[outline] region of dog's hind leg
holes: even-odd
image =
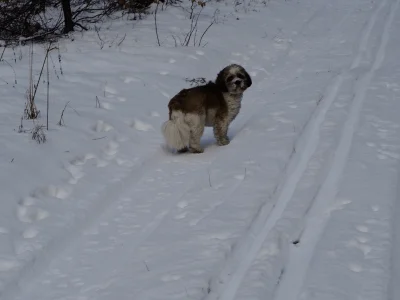
[[[186,123],[189,125],[190,131],[189,147],[189,151],[193,153],[201,153],[205,150],[201,147],[200,142],[202,136],[204,132],[205,120],[205,115],[203,114],[187,114],[185,118]]]

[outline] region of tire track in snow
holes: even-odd
[[[376,70],[379,69],[385,56],[386,45],[389,39],[389,31],[400,0],[392,1],[390,12],[383,29],[382,38],[377,52],[372,65],[370,69],[355,86],[355,96],[350,109],[349,115],[344,125],[338,146],[335,152],[331,168],[326,179],[322,185],[309,211],[305,228],[300,239],[299,247],[293,247],[289,257],[289,263],[285,271],[285,275],[278,288],[275,299],[278,300],[294,300],[298,299],[309,266],[313,257],[315,248],[324,230],[329,219],[329,214],[326,213],[326,209],[336,197],[341,177],[345,168],[362,107],[366,92]],[[361,60],[360,55],[362,55],[368,42],[368,36],[362,42],[357,56],[352,67],[357,67]],[[375,22],[376,16],[375,14],[371,20],[372,25],[368,26],[368,31],[371,32]],[[379,11],[386,3],[386,1],[382,1]]]
[[[211,300],[218,299],[225,300],[234,299],[238,289],[253,261],[262,247],[268,235],[273,229],[276,223],[282,216],[295,191],[296,187],[307,167],[308,163],[311,159],[318,146],[319,140],[319,130],[321,125],[324,121],[327,113],[334,102],[343,82],[347,77],[350,70],[345,70],[336,77],[332,85],[327,88],[327,96],[319,105],[305,126],[296,144],[296,152],[292,154],[285,171],[287,175],[281,182],[274,195],[277,199],[273,208],[264,206],[248,231],[248,234],[241,239],[232,254],[228,259],[222,271],[217,278],[212,281],[211,292],[204,300]],[[382,1],[380,5],[370,18],[363,32],[358,51],[351,65],[351,69],[358,67],[368,42],[378,14],[387,1]],[[344,132],[354,129],[354,122],[359,119],[357,113],[349,122],[345,123]],[[346,139],[341,138],[341,143],[350,148],[351,140],[349,145],[348,136],[352,137],[352,132],[346,134]],[[357,111],[359,104],[351,112],[352,117]],[[290,286],[286,290],[291,290],[294,288]],[[287,300],[285,297],[280,299]],[[343,166],[346,159],[342,163]]]

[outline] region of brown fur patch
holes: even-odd
[[[184,113],[205,114],[208,109],[216,109],[219,114],[226,114],[227,110],[227,105],[225,101],[222,93],[218,87],[215,83],[210,82],[205,85],[182,90],[176,95],[171,99],[168,105],[170,117],[171,119],[171,112],[174,110],[179,110]]]

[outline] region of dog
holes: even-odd
[[[252,79],[246,70],[241,66],[237,64],[231,64],[220,71],[217,76],[215,82],[211,81],[203,85],[182,90],[171,99],[168,104],[169,114],[169,120],[165,121],[162,126],[162,132],[167,145],[179,153],[183,153],[188,151],[192,153],[201,153],[205,150],[200,146],[200,140],[203,134],[205,127],[213,127],[214,136],[218,145],[221,146],[228,145],[230,141],[227,134],[230,123],[234,120],[240,111],[243,94],[252,84]]]

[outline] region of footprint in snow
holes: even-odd
[[[49,185],[49,186],[41,188],[36,189],[32,194],[31,196],[35,198],[50,197],[59,199],[63,200],[67,198],[70,194],[72,191],[70,187],[66,187],[51,185]]]
[[[111,87],[107,85],[104,87],[105,94],[106,93],[107,95],[107,93],[112,95],[112,96],[116,94],[117,94],[117,90],[112,87]]]
[[[101,120],[98,120],[95,125],[92,126],[92,130],[96,132],[107,132],[112,130],[113,128],[114,127]]]
[[[76,184],[84,175],[84,173],[82,171],[82,166],[78,165],[78,166],[70,164],[64,166],[64,169],[70,174],[71,178],[69,179],[69,183],[72,184]]]
[[[113,106],[109,103],[105,102],[101,102],[100,107],[106,110],[112,110],[113,108]]]
[[[368,227],[363,225],[357,225],[356,228],[359,232],[366,233],[370,232],[369,231]]]
[[[29,228],[28,228],[22,232],[22,237],[26,239],[31,239],[36,237],[39,233],[40,232],[36,229],[32,227],[31,227]]]
[[[19,263],[15,260],[4,259],[0,259],[0,272],[5,272],[10,271],[18,267],[19,265]]]
[[[82,156],[78,156],[72,159],[69,163],[74,166],[83,166],[88,160],[96,158],[96,155],[92,154],[93,153],[89,153]]]
[[[124,79],[124,83],[140,82],[140,80],[136,78],[132,77],[125,77]]]
[[[130,126],[131,127],[139,131],[149,131],[153,129],[153,127],[151,125],[137,119],[133,121]]]
[[[103,153],[108,157],[112,157],[116,155],[118,152],[119,145],[118,143],[114,141],[109,141],[103,149]]]
[[[31,206],[18,205],[17,210],[17,217],[20,222],[25,223],[32,223],[36,221],[44,220],[45,219],[49,216],[48,212],[42,209],[37,207]]]
[[[348,266],[350,270],[356,273],[362,272],[363,270],[362,266],[358,264],[354,263],[350,263]]]
[[[166,275],[161,278],[162,281],[165,282],[176,281],[181,279],[181,276],[177,275],[169,274],[171,275]]]

